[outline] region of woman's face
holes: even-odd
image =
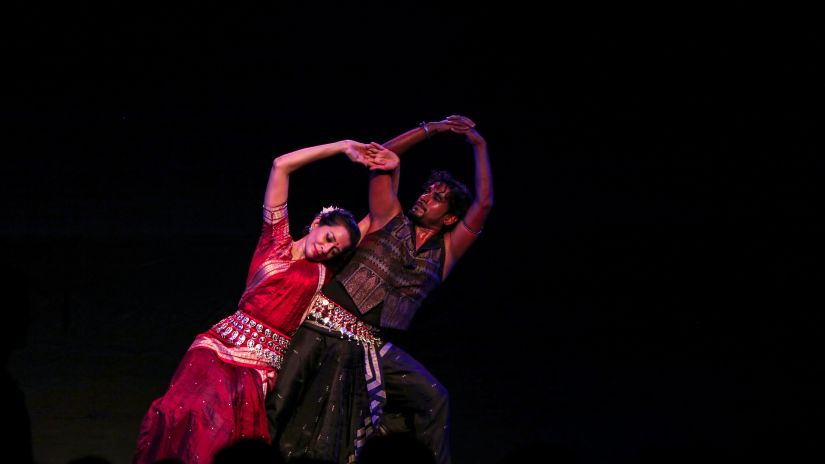
[[[336,256],[351,246],[351,239],[348,230],[343,225],[334,224],[330,226],[318,224],[311,228],[304,245],[304,252],[306,260],[315,261],[325,261]]]

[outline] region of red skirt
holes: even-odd
[[[150,464],[162,459],[178,459],[186,464],[211,463],[215,453],[224,447],[241,439],[260,439],[270,442],[264,401],[265,385],[264,373],[259,369],[224,362],[211,349],[191,348],[185,355],[173,377],[169,388],[165,395],[153,402],[141,423],[137,447],[133,460],[135,464]]]

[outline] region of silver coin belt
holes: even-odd
[[[218,322],[212,328],[218,335],[239,347],[245,344],[247,348],[254,349],[258,359],[275,368],[280,369],[290,338],[275,331],[252,319],[242,311],[237,311],[236,313]]]
[[[306,318],[324,326],[334,332],[339,332],[342,338],[346,337],[350,340],[354,340],[358,343],[380,345],[381,341],[377,335],[377,329],[365,323],[337,304],[319,292],[314,298],[309,312]]]

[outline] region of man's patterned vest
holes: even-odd
[[[441,281],[444,257],[444,244],[442,235],[434,236],[416,253],[413,237],[414,229],[410,220],[402,213],[400,213],[381,229],[364,237],[350,261],[335,277],[345,288],[360,312],[364,314],[382,303],[380,326],[386,328],[406,330],[424,299]]]

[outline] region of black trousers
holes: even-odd
[[[267,413],[273,442],[288,459],[302,457],[345,464],[356,447],[355,442],[364,437],[357,432],[370,416],[366,385],[363,346],[310,323],[304,323],[293,338],[274,390],[267,398]],[[449,444],[449,397],[446,388],[420,363],[399,347],[389,344],[382,351],[380,358],[383,386],[386,396],[382,426],[378,433],[410,431],[433,452],[439,464],[451,463]]]
[[[386,432],[393,432],[402,427],[400,418],[403,418],[403,427],[413,431],[417,439],[427,445],[435,454],[437,463],[446,464],[451,462],[449,443],[449,395],[445,387],[419,362],[399,347],[392,345],[389,350],[381,359],[387,402],[384,408]]]

